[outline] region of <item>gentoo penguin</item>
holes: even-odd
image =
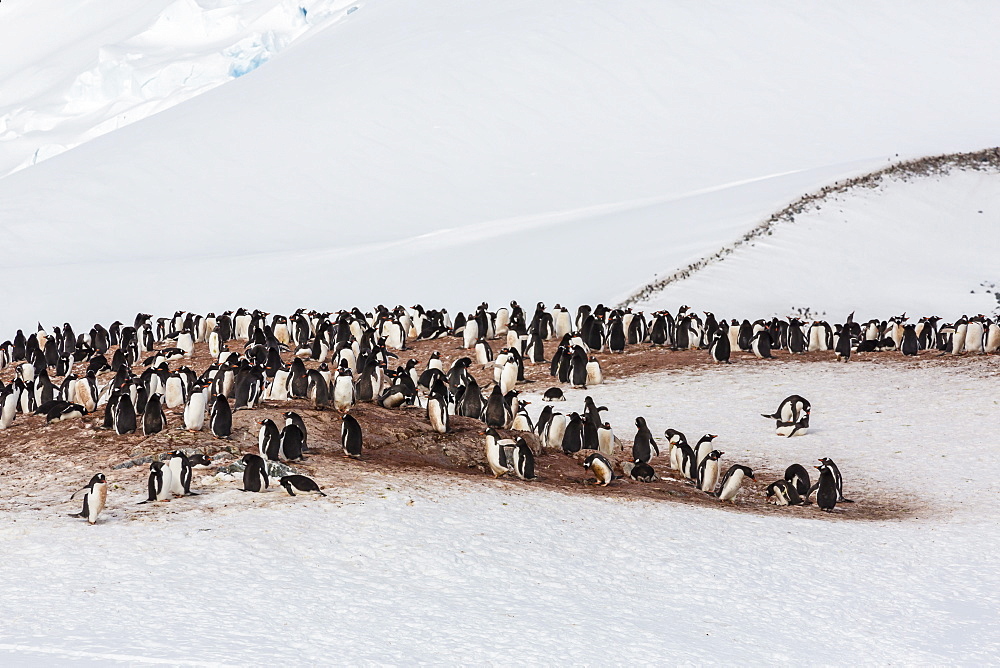
[[[641,460],[637,459],[632,462],[625,462],[622,466],[623,472],[632,479],[641,482],[653,482],[658,479],[652,466]]]
[[[303,475],[291,475],[281,477],[279,481],[280,484],[290,496],[296,496],[295,491],[306,493],[315,493],[321,496],[327,496],[321,490],[316,482],[309,478]]]
[[[803,500],[795,488],[794,485],[786,480],[779,480],[770,484],[766,489],[766,498],[768,502],[778,506],[784,506],[803,505]]]
[[[127,392],[121,395],[114,407],[113,414],[113,423],[116,434],[121,435],[131,433],[135,433],[137,426],[137,420],[133,404],[131,398]],[[111,410],[110,404],[106,410]]]
[[[190,491],[192,475],[192,468],[189,459],[183,451],[177,450],[172,452],[168,461],[167,465],[170,471],[170,490],[173,495],[178,496],[183,496],[196,495],[196,493]]]
[[[292,411],[288,411],[281,414],[285,419],[284,425],[293,424],[299,428],[302,434],[302,450],[305,451],[309,449],[308,431],[304,421],[298,413]]]
[[[342,413],[346,412],[355,403],[356,399],[353,375],[350,368],[345,366],[339,370],[333,385],[333,401],[334,409]]]
[[[722,501],[726,501],[735,502],[735,498],[745,477],[755,481],[754,473],[750,468],[742,465],[734,464],[727,471],[722,480],[721,485],[717,493],[717,497]]]
[[[518,407],[511,424],[510,430],[526,432],[533,432],[534,428],[532,421],[526,407],[531,402],[523,401],[518,401]]]
[[[511,418],[510,412],[504,400],[504,396],[500,389],[499,385],[495,385],[487,402],[484,415],[484,420],[489,427],[498,428],[506,428]]]
[[[290,461],[303,459],[302,448],[303,450],[304,435],[301,429],[295,423],[289,423],[284,426],[280,433],[280,450],[283,458]]]
[[[280,433],[275,423],[269,419],[265,419],[258,422],[260,429],[258,433],[258,444],[261,457],[273,461],[277,461],[280,453]]]
[[[0,392],[0,429],[5,429],[9,428],[15,418],[19,401],[19,394],[15,389],[13,382]]]
[[[788,467],[784,473],[784,480],[791,484],[800,497],[804,497],[808,494],[811,484],[810,476],[806,468],[799,464],[793,464]]]
[[[509,472],[505,451],[505,447],[511,446],[515,446],[516,442],[511,439],[505,439],[501,440],[497,431],[492,426],[484,432],[486,439],[484,449],[488,465],[495,478],[497,478]]]
[[[150,396],[147,400],[144,408],[142,422],[142,430],[144,435],[149,435],[154,434],[166,429],[167,425],[166,416],[161,401],[162,395],[155,393]]]
[[[772,344],[770,333],[766,329],[762,329],[753,336],[750,344],[751,350],[756,357],[764,359],[768,359],[772,358],[771,352]]]
[[[842,361],[846,362],[850,359],[852,348],[852,331],[854,313],[852,312],[848,317],[846,322],[843,326],[838,337],[834,350],[837,361]]]
[[[780,402],[779,406],[773,414],[761,414],[762,417],[776,420],[776,435],[790,437],[797,434],[804,434],[808,430],[811,411],[811,405],[809,401],[799,395],[790,395]]]
[[[568,423],[566,426],[561,443],[562,450],[566,454],[572,454],[581,450],[584,446],[584,421],[578,413],[575,412],[570,414]]]
[[[513,446],[505,446],[505,458],[508,466],[508,470],[514,474],[518,478],[529,481],[536,479],[533,453],[523,437],[519,437]]]
[[[586,366],[586,385],[590,386],[604,383],[603,382],[603,376],[600,364],[596,357],[591,356]]]
[[[210,416],[210,432],[216,438],[227,439],[231,436],[232,428],[232,412],[227,397],[222,394],[218,394],[215,399],[212,406]]]
[[[717,435],[709,434],[705,434],[698,441],[694,449],[694,453],[696,457],[696,467],[700,467],[705,458],[712,449],[714,439],[718,437]]]
[[[916,332],[916,324],[908,324],[903,326],[903,332],[900,347],[901,352],[905,356],[916,356],[920,350],[919,341]]]
[[[544,447],[561,448],[569,420],[568,416],[558,413],[552,413],[542,433],[542,442]]]
[[[46,423],[48,424],[78,417],[82,417],[86,412],[84,408],[80,404],[54,401],[46,413]]]
[[[427,400],[427,415],[432,428],[437,432],[443,434],[448,432],[449,426],[448,403],[445,397],[438,393],[432,393]]]
[[[346,412],[343,417],[342,431],[341,438],[343,451],[346,455],[356,459],[360,459],[362,451],[362,430],[355,417]]]
[[[75,499],[78,495],[83,494],[83,507],[81,512],[76,514],[71,514],[70,517],[86,518],[89,525],[94,525],[99,515],[105,507],[107,494],[107,483],[104,474],[98,473],[92,477],[89,483],[83,488],[72,495],[70,500]]]
[[[201,431],[204,425],[206,408],[207,408],[207,395],[204,391],[204,384],[196,383],[190,389],[190,393],[184,411],[184,428],[190,431]]]
[[[500,369],[498,381],[501,389],[501,393],[506,394],[516,387],[518,379],[518,372],[519,366],[516,358],[509,357]]]
[[[265,460],[259,456],[254,454],[245,454],[242,459],[245,466],[243,474],[243,480],[244,486],[242,491],[253,492],[262,492],[269,487],[269,480]]]
[[[543,401],[551,402],[556,401],[565,401],[566,399],[563,392],[559,387],[553,387],[546,390],[543,395]]]
[[[191,465],[192,469],[200,469],[198,470],[208,469],[212,463],[212,458],[205,454],[197,453],[189,456],[189,461]]]
[[[647,463],[654,457],[659,456],[660,452],[657,444],[646,424],[644,417],[637,417],[635,423],[638,429],[633,443],[632,452],[633,460]]]
[[[832,459],[824,457],[819,459],[822,465],[830,469],[834,479],[837,490],[837,502],[842,503],[853,503],[853,501],[845,498],[843,494],[843,482],[841,474],[837,465]]]
[[[701,490],[710,493],[714,493],[720,476],[720,465],[718,461],[724,453],[717,450],[711,450],[701,462],[698,467],[697,487]]]
[[[720,330],[717,335],[714,341],[710,344],[709,349],[710,354],[713,360],[718,363],[730,363],[730,357],[731,351],[730,342],[727,331]]]
[[[824,464],[816,467],[819,471],[819,479],[810,489],[806,499],[815,491],[817,492],[817,504],[820,509],[828,512],[834,509],[840,496],[837,484],[832,469],[828,466]]]
[[[615,442],[615,437],[612,429],[610,423],[604,422],[602,426],[598,428],[597,432],[598,442],[598,451],[606,456],[610,458],[613,454]]]
[[[611,463],[605,456],[598,452],[589,455],[583,463],[584,468],[590,470],[594,475],[596,479],[595,484],[599,486],[606,486],[614,480],[613,468]]]
[[[172,477],[171,471],[165,462],[157,461],[153,461],[150,465],[150,470],[147,487],[148,491],[147,499],[139,504],[156,501],[169,501],[171,497]]]

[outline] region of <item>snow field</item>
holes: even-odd
[[[161,505],[138,521],[124,521],[142,490],[118,491],[110,513],[95,527],[60,516],[71,507],[19,512],[0,531],[8,553],[0,650],[15,659],[129,656],[131,661],[197,661],[201,665],[260,663],[285,659],[322,663],[633,663],[980,663],[992,661],[1000,645],[995,619],[1000,609],[1000,575],[994,565],[1000,536],[988,510],[998,491],[992,476],[998,461],[994,361],[965,369],[878,364],[742,365],[657,374],[590,388],[621,436],[629,439],[633,416],[644,414],[656,434],[669,424],[689,434],[718,433],[724,461],[773,466],[831,455],[845,474],[845,492],[859,501],[883,495],[915,512],[902,520],[838,522],[807,507],[759,515],[670,503],[616,500],[541,491],[513,481],[363,472],[347,488],[323,479],[329,499],[289,498],[279,491],[250,497],[227,483],[198,480],[200,496]],[[758,416],[793,390],[812,400],[815,429],[805,436],[785,440],[772,435],[770,422]],[[583,392],[570,392],[566,408],[582,405]],[[934,433],[943,435],[945,452],[933,449]],[[957,417],[964,424],[961,438],[949,429]],[[82,623],[96,605],[101,613]]]

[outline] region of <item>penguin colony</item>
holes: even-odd
[[[582,464],[603,487],[615,480],[613,457],[620,443],[590,396],[582,413],[561,414],[548,404],[534,423],[515,386],[525,382],[525,365],[547,365],[552,378],[582,389],[603,383],[602,367],[594,353],[623,353],[629,345],[706,350],[712,362],[728,363],[734,349],[767,359],[777,348],[792,353],[831,351],[844,362],[854,353],[896,350],[907,356],[922,351],[996,353],[1000,348],[1000,324],[980,314],[945,324],[936,316],[909,323],[905,315],[858,324],[850,315],[842,325],[798,320],[717,320],[713,313],[696,314],[684,305],[675,314],[658,310],[647,319],[642,311],[581,306],[574,315],[558,304],[551,312],[540,302],[530,316],[516,302],[492,312],[485,303],[452,321],[446,310],[379,306],[367,314],[356,308],[335,313],[298,310],[289,316],[239,309],[217,315],[180,312],[154,321],[149,314],[138,313],[131,326],[117,322],[76,334],[70,324],[15,337],[0,344],[0,370],[14,365],[13,377],[6,384],[0,379],[0,429],[11,428],[18,414],[43,414],[47,424],[103,412],[100,428],[119,434],[154,434],[167,429],[167,410],[181,411],[181,428],[228,440],[232,432],[233,412],[296,399],[309,401],[315,410],[333,409],[343,414],[342,447],[345,456],[362,458],[364,428],[349,411],[360,401],[391,409],[410,407],[424,410],[434,432],[449,433],[451,415],[484,421],[484,460],[492,474],[535,480],[534,451],[526,438],[502,438],[499,429],[533,435],[543,446],[586,455]],[[721,452],[710,447],[715,435],[707,434],[692,448],[680,431],[666,430],[668,466],[703,491],[732,502],[744,478],[754,478],[751,469],[735,464],[722,473]],[[244,491],[262,491],[269,488],[268,461],[301,461],[308,449],[307,429],[300,415],[288,411],[283,426],[261,419],[257,452],[244,454]],[[828,510],[844,500],[840,472],[832,461],[823,459],[815,487],[802,466],[794,465],[768,488],[768,498],[778,505],[800,505],[815,491],[820,507]],[[146,503],[191,494],[191,470],[210,466],[210,457],[174,451],[164,460],[151,462]],[[644,483],[659,479],[649,462],[662,454],[643,418],[639,417],[631,459],[620,468],[622,475]],[[408,341],[448,338],[472,354],[455,360],[446,370],[438,352],[420,370],[415,359],[395,366]],[[807,433],[811,408],[804,398],[792,395],[767,417],[776,420],[776,434],[789,437]],[[83,496],[83,516],[93,525],[106,502],[107,480],[99,473],[74,497]],[[314,480],[293,474],[278,481],[288,493],[323,493]],[[186,365],[198,344],[206,345],[214,361],[199,374]],[[475,363],[493,371],[492,389],[486,395],[469,370]],[[565,401],[559,387],[545,391],[544,401]],[[558,340],[554,354],[547,361],[543,343]]]

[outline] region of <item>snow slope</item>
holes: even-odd
[[[684,302],[730,317],[789,316],[794,308],[806,307],[840,321],[857,308],[861,317],[881,317],[906,312],[915,316],[941,314],[955,318],[961,313],[990,313],[999,309],[1000,303],[993,293],[1000,271],[995,249],[1000,248],[1000,175],[995,170],[965,171],[957,169],[946,175],[885,178],[877,188],[858,187],[811,204],[791,222],[779,223],[766,235],[635,304],[636,308],[672,310]]]
[[[797,195],[895,159],[997,144],[994,114],[1000,91],[981,84],[982,72],[995,70],[1000,49],[992,33],[1000,7],[988,4],[778,2],[759,7],[729,3],[547,2],[472,3],[448,0],[414,3],[380,0],[323,29],[244,77],[0,181],[0,235],[15,252],[8,260],[30,278],[31,294],[16,293],[1,317],[4,331],[40,319],[85,321],[127,316],[136,310],[219,309],[238,301],[273,309],[362,303],[449,300],[450,307],[486,300],[608,301],[727,242]],[[109,299],[80,301],[66,286],[115,271],[128,275]],[[398,264],[417,269],[400,281]],[[224,304],[209,286],[226,286]]]
[[[905,520],[832,521],[814,509],[785,509],[764,515],[728,512],[722,509],[542,492],[518,482],[367,474],[355,485],[321,480],[332,496],[324,500],[241,494],[234,483],[199,480],[201,495],[153,507],[132,505],[143,496],[140,488],[113,491],[110,510],[95,527],[61,516],[77,507],[63,502],[74,480],[61,480],[33,492],[0,528],[5,557],[0,654],[8,666],[53,660],[188,665],[257,665],[295,658],[298,663],[507,663],[890,664],[991,663],[1000,651],[1000,574],[995,567],[1000,531],[989,510],[997,496],[996,359],[979,357],[962,368],[928,364],[744,364],[651,375],[591,388],[596,401],[611,408],[610,420],[627,439],[634,416],[643,414],[657,435],[667,426],[717,433],[725,461],[774,466],[832,455],[843,470],[847,495],[902,504],[911,511]],[[808,396],[814,405],[814,430],[800,438],[780,439],[759,415],[792,391]],[[583,392],[571,392],[566,408],[580,408]],[[955,421],[963,424],[963,438],[952,438]]]
[[[359,4],[343,0],[156,0],[139,3],[116,0],[77,0],[73,2],[41,0],[29,3],[9,3],[0,7],[0,39],[9,55],[0,62],[0,176],[44,160],[105,133],[175,105],[255,69],[291,43],[346,16],[346,10]]]

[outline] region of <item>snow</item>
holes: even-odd
[[[292,44],[298,15],[262,1],[230,5],[159,3],[135,15],[110,4],[102,23],[90,18],[58,38],[68,43],[161,45],[176,33],[161,27],[168,16],[197,28],[191,58],[212,64],[210,80],[228,83],[0,180],[0,230],[11,264],[29,277],[31,293],[16,292],[0,319],[4,331],[40,320],[83,322],[128,317],[137,310],[222,309],[212,285],[226,283],[226,298],[274,310],[374,302],[461,305],[487,300],[610,301],[729,242],[789,201],[834,180],[923,154],[977,149],[997,143],[994,117],[1000,91],[981,84],[983,71],[995,70],[1000,49],[991,30],[1000,7],[978,3],[770,3],[764,8],[715,3],[680,5],[649,0],[615,5],[599,2],[369,2],[348,15],[349,7]],[[44,89],[17,87],[16,113],[57,120],[71,82],[94,70],[96,61],[81,48],[67,52]],[[19,157],[84,141],[114,114],[34,133],[13,125],[5,145]],[[230,77],[252,66],[261,50],[242,47],[238,65],[220,53],[270,32],[292,45],[246,76]],[[157,96],[169,101],[189,94],[171,68],[188,56],[174,53],[157,58]],[[68,286],[112,272],[132,278],[115,286],[114,300],[82,300]],[[90,86],[83,106],[106,108],[105,98]],[[20,66],[48,60],[28,48]],[[222,10],[245,23],[208,21]],[[45,16],[31,11],[29,29]],[[404,282],[393,269],[408,269]]]
[[[896,663],[991,662],[1000,648],[1000,577],[994,564],[1000,533],[988,509],[996,494],[996,358],[976,357],[954,367],[923,357],[914,363],[750,363],[658,373],[590,388],[620,435],[630,439],[634,415],[644,414],[656,435],[669,425],[693,435],[711,429],[730,462],[777,467],[831,455],[845,474],[845,493],[859,502],[877,498],[908,509],[903,518],[872,521],[833,520],[813,508],[788,508],[761,515],[712,508],[547,492],[513,481],[363,472],[355,482],[321,481],[332,496],[321,500],[237,493],[238,483],[198,480],[201,495],[159,506],[133,521],[142,489],[112,490],[109,510],[94,528],[62,516],[71,504],[46,501],[63,490],[42,489],[0,529],[5,549],[5,595],[0,601],[0,654],[15,662],[81,660],[188,665],[254,665],[294,657],[302,663],[526,662],[602,664],[667,660],[673,663]],[[793,391],[812,400],[814,428],[805,437],[775,438],[770,422],[758,416]],[[570,391],[566,408],[581,407],[583,391]]]
[[[45,0],[29,3],[9,3],[0,8],[0,39],[12,55],[0,65],[0,177],[54,156],[115,129],[171,107],[255,69],[294,42],[346,16],[346,8],[358,4],[339,0],[305,0],[298,2],[267,0],[155,0],[136,6],[135,2],[79,0],[68,4]]]
[[[993,294],[1000,271],[995,252],[1000,246],[1000,176],[994,171],[954,171],[945,176],[885,179],[877,189],[859,188],[829,197],[795,216],[794,222],[780,223],[767,235],[634,305],[638,308],[672,310],[684,303],[730,315],[759,317],[792,315],[794,308],[807,307],[839,322],[857,308],[860,320],[906,312],[915,317],[934,314],[989,313],[1000,310],[1000,300]]]

